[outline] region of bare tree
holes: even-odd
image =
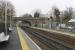
[[[34,14],[34,18],[36,18],[35,26],[37,27],[38,23],[37,22],[37,18],[39,18],[40,14],[39,10],[38,12],[37,10]]]
[[[60,12],[58,8],[54,7],[53,8],[53,13],[56,19],[57,23],[57,25],[56,23],[57,27],[60,22],[60,15],[59,17],[60,13]]]
[[[66,10],[64,12],[63,22],[66,23],[72,18],[73,13],[73,9],[71,7]]]
[[[28,18],[32,18],[32,15],[30,14],[25,14],[21,16],[23,19]]]
[[[11,16],[11,19],[14,15],[15,17],[15,13],[14,6],[10,3],[12,2],[7,1],[7,18],[9,21]],[[4,16],[5,14],[5,5],[6,7],[5,1],[1,0],[0,3],[0,18],[3,20],[5,20]]]
[[[37,10],[34,14],[34,18],[39,18],[40,12],[38,11]]]

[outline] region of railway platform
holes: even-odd
[[[37,44],[32,41],[32,39],[30,39],[30,38],[23,30],[18,27],[16,28],[15,26],[10,34],[10,38],[8,42],[4,42],[0,44],[0,50],[41,50],[41,49]]]

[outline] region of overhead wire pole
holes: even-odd
[[[10,28],[11,26],[11,15],[12,15],[10,11]],[[11,9],[10,10],[11,12]]]
[[[7,33],[7,0],[4,0],[5,4],[5,33],[7,36],[8,31]]]

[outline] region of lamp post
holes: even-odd
[[[10,27],[12,27],[11,24],[11,20],[12,16],[11,18],[12,15],[10,11]],[[10,10],[11,12],[11,9]]]
[[[48,19],[48,29],[49,27],[49,17]]]
[[[43,27],[43,17],[42,19],[42,29]]]
[[[7,31],[7,0],[4,0],[5,4],[5,31],[6,35],[5,33],[6,36],[8,32]]]
[[[52,25],[53,19],[53,18],[54,17],[50,16],[51,22],[50,20],[51,24],[51,28],[52,30],[52,26],[53,24]]]

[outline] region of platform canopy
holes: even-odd
[[[68,21],[70,22],[75,22],[75,19],[71,19],[71,20]]]

